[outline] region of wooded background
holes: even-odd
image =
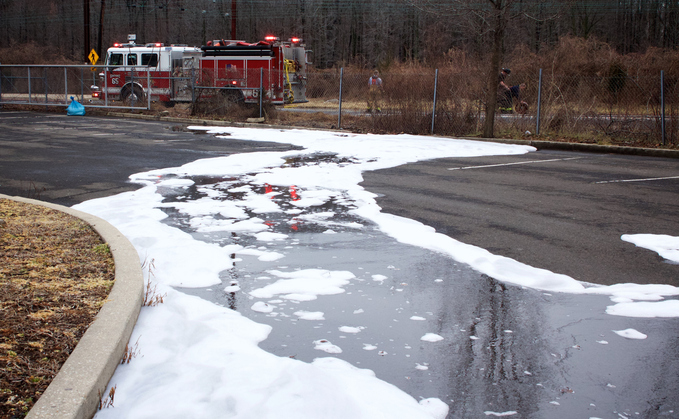
[[[679,0],[573,0],[551,1],[522,0],[116,0],[0,0],[0,48],[19,48],[32,42],[49,48],[50,56],[85,64],[89,49],[96,49],[100,57],[113,42],[126,40],[129,33],[137,34],[137,43],[150,42],[178,43],[199,46],[212,39],[230,39],[233,30],[238,40],[257,41],[270,33],[285,39],[298,35],[305,40],[317,69],[348,65],[383,68],[393,62],[413,61],[430,66],[440,65],[450,50],[462,50],[471,55],[482,56],[491,50],[497,26],[494,13],[499,10],[506,12],[502,47],[506,55],[522,45],[534,54],[552,48],[564,36],[593,37],[608,44],[620,54],[643,52],[650,47],[673,49],[679,47]],[[44,62],[44,53],[40,56],[26,57],[32,63]],[[2,64],[14,60],[4,51]]]

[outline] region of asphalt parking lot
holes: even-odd
[[[666,262],[656,253],[620,240],[620,235],[643,233],[679,236],[679,160],[670,158],[547,150],[540,150],[523,155],[432,160],[364,174],[363,187],[380,195],[378,202],[384,211],[420,221],[458,240],[528,264],[571,276],[582,281],[605,284],[625,282],[679,284],[679,265]],[[128,182],[129,175],[158,168],[178,166],[198,159],[237,153],[294,149],[288,145],[270,142],[256,143],[235,138],[222,139],[185,130],[187,123],[99,117],[68,117],[64,115],[0,111],[0,192],[43,200],[69,206],[87,200],[139,188]]]
[[[181,290],[238,310],[259,322],[271,324],[275,329],[261,347],[279,356],[292,356],[309,362],[320,354],[308,343],[322,335],[344,345],[343,359],[374,371],[377,376],[405,390],[414,397],[437,396],[451,405],[450,417],[475,417],[484,412],[520,411],[522,416],[544,418],[625,416],[670,417],[677,407],[676,319],[630,318],[605,314],[609,296],[554,293],[507,285],[441,255],[407,246],[379,234],[345,237],[341,246],[318,241],[335,235],[298,235],[293,251],[283,242],[287,265],[302,266],[323,264],[326,268],[379,270],[394,264],[391,281],[405,289],[399,290],[370,281],[357,281],[342,294],[307,304],[306,309],[326,312],[325,323],[287,321],[253,312],[248,295],[232,296],[221,288]],[[532,265],[583,280],[602,284],[624,282],[678,284],[679,265],[666,262],[656,253],[620,240],[622,234],[648,233],[678,236],[679,160],[653,157],[542,150],[522,155],[431,160],[364,174],[363,187],[378,194],[378,202],[384,211],[420,221],[453,238]],[[254,143],[233,138],[220,138],[188,131],[185,123],[0,111],[0,193],[30,197],[68,205],[139,188],[127,181],[130,174],[233,153],[290,150],[291,146],[269,142]],[[360,321],[365,330],[352,341],[336,327],[353,321],[358,304],[375,309]],[[433,346],[417,343],[417,337],[431,329],[445,336],[444,344]],[[244,279],[261,275],[261,265],[241,263],[235,273]],[[612,331],[634,328],[648,335],[648,339],[637,341],[620,337]],[[375,356],[364,348],[365,342],[377,343],[384,354]],[[411,313],[428,313],[429,322],[412,322]],[[413,370],[413,362],[426,362],[427,370]],[[447,278],[446,287],[434,282],[432,278]],[[297,311],[295,304],[279,310]],[[208,183],[222,179],[199,179]],[[296,320],[294,313],[283,318]]]

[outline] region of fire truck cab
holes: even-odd
[[[182,88],[182,80],[178,77],[172,77],[181,74],[191,74],[193,69],[198,67],[198,61],[202,53],[199,48],[182,45],[176,45],[166,46],[160,43],[154,43],[141,45],[135,43],[135,35],[128,35],[128,43],[123,44],[117,43],[107,51],[104,70],[100,75],[100,86],[93,90],[93,97],[104,98],[111,100],[134,101],[140,102],[150,94],[152,99],[163,101],[191,101],[191,89]]]
[[[140,45],[135,43],[135,35],[129,35],[127,44],[116,44],[107,51],[104,70],[100,75],[100,85],[93,89],[93,97],[109,100],[120,100],[140,103],[149,99],[167,102],[188,102],[200,97],[208,97],[220,94],[235,102],[258,103],[261,90],[265,100],[278,104],[305,102],[307,56],[300,39],[294,38],[282,43],[276,37],[268,37],[263,41],[252,43],[235,40],[215,40],[200,48],[181,45],[166,46],[158,43]]]

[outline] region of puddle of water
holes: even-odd
[[[297,207],[298,190],[251,183],[247,175],[240,178],[195,178],[194,185],[184,190],[164,188],[166,223],[191,233],[196,239],[223,245],[236,243],[251,251],[280,253],[284,257],[269,261],[241,252],[231,255],[236,265],[220,274],[221,284],[207,288],[179,290],[233,309],[258,322],[272,325],[272,333],[260,346],[271,353],[309,362],[318,357],[334,356],[373,371],[381,379],[395,385],[416,398],[437,397],[451,406],[449,417],[475,417],[484,412],[520,411],[522,417],[561,418],[565,411],[585,417],[647,409],[646,401],[660,390],[647,379],[641,389],[612,391],[603,381],[627,382],[647,366],[634,361],[647,349],[630,347],[627,341],[606,347],[600,343],[613,328],[624,329],[646,321],[614,318],[603,313],[609,299],[601,296],[556,295],[504,285],[444,256],[397,242],[367,222],[350,214],[353,204],[339,192],[319,206]],[[353,276],[337,295],[321,295],[307,302],[276,295],[269,298],[255,298],[250,294],[281,279],[272,270],[288,273],[312,269],[352,272]],[[233,205],[211,213],[199,226],[195,220],[206,214],[189,216],[180,205],[204,199]],[[263,230],[246,232],[230,227],[227,212],[241,209],[243,219],[258,218],[267,236],[255,235]],[[254,196],[269,199],[278,210],[263,213],[245,202]],[[679,370],[654,365],[652,369],[666,379]],[[660,391],[676,402],[677,380]],[[666,336],[650,348],[660,352],[672,338]],[[226,222],[224,229],[208,229],[205,224]],[[620,368],[620,359],[635,367]]]

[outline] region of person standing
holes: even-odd
[[[498,105],[500,109],[501,113],[511,113],[513,109],[512,106],[512,97],[510,88],[505,81],[511,72],[511,70],[507,68],[503,68],[499,74],[498,93]]]
[[[379,76],[379,72],[375,70],[372,75],[369,79],[369,86],[367,106],[367,111],[370,112],[374,111],[381,112],[380,102],[380,98],[383,86],[381,85],[383,84],[382,80]]]

